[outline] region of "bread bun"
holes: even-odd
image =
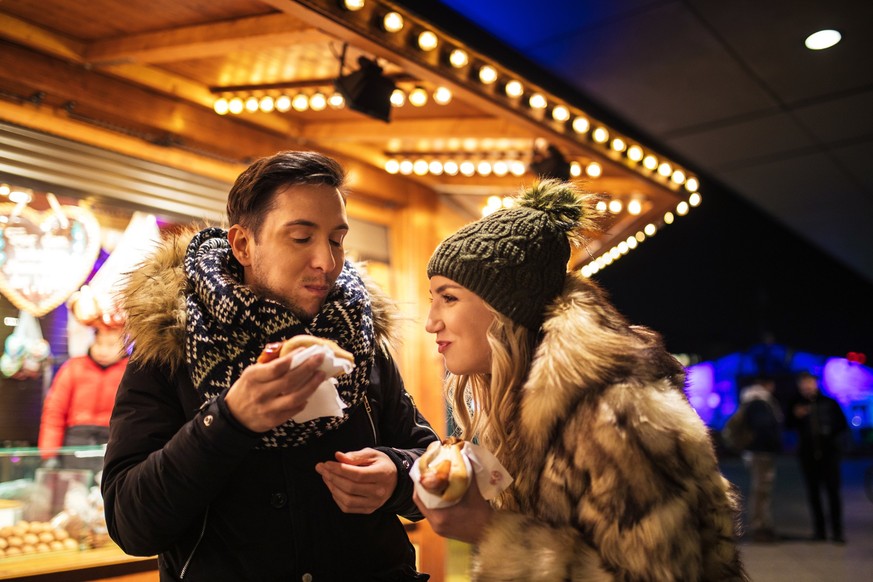
[[[284,341],[270,343],[266,345],[256,361],[259,363],[266,363],[291,353],[295,350],[309,347],[315,345],[321,345],[326,346],[332,350],[334,356],[348,361],[354,364],[354,355],[343,349],[334,341],[327,339],[305,334],[301,334]]]
[[[432,494],[439,496],[443,501],[454,502],[461,499],[469,486],[471,476],[468,471],[461,452],[465,442],[452,436],[440,442],[435,441],[430,444],[423,455],[419,459],[420,483],[425,490]]]

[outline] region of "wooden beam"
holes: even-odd
[[[436,119],[406,119],[394,120],[389,124],[373,120],[362,120],[310,122],[302,129],[301,136],[305,138],[328,143],[345,142],[383,142],[390,139],[398,138],[402,139],[468,137],[480,138],[484,137],[518,139],[532,139],[535,134],[504,119],[492,118],[440,118]]]
[[[327,42],[332,39],[298,19],[284,14],[271,14],[208,24],[191,26],[93,42],[86,46],[84,53],[85,60],[95,66],[123,63],[155,63],[191,60],[262,48]]]
[[[31,47],[45,53],[75,62],[83,62],[82,55],[85,48],[85,44],[73,39],[68,38],[39,27],[10,15],[0,12],[0,37],[22,45]]]

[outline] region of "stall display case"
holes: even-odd
[[[99,484],[105,446],[64,447],[50,452],[28,447],[8,447],[0,447],[0,579],[55,581],[98,580],[118,576],[133,576],[127,580],[157,579],[156,559],[127,556],[112,542],[107,533]],[[154,572],[153,578],[144,573]]]

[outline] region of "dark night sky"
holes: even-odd
[[[705,176],[702,181],[703,204],[593,277],[609,292],[615,304],[633,323],[646,325],[660,332],[672,353],[697,353],[704,359],[711,359],[758,344],[769,333],[776,342],[794,350],[841,357],[851,351],[862,352],[873,360],[873,285],[739,197],[706,182]]]

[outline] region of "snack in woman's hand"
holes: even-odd
[[[267,363],[290,353],[299,348],[306,348],[315,345],[322,345],[327,347],[333,352],[334,356],[348,361],[354,364],[354,356],[349,352],[343,349],[333,341],[328,339],[305,334],[301,334],[284,341],[270,343],[266,345],[256,361],[259,363]]]
[[[458,500],[464,495],[470,484],[471,475],[468,471],[461,452],[465,442],[452,436],[440,442],[434,441],[428,447],[423,455],[419,458],[420,484],[428,492],[438,496],[446,502],[453,502]]]

